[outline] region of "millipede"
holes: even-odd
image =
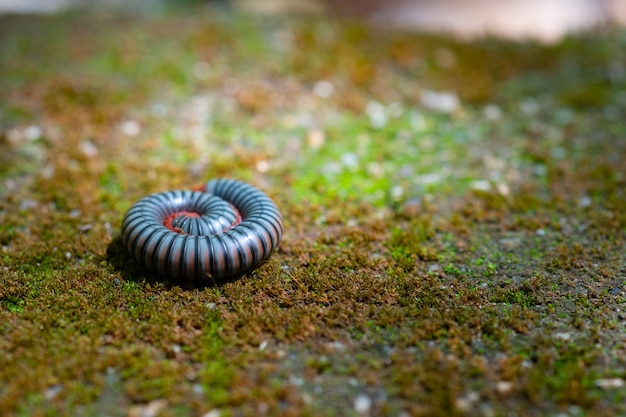
[[[216,179],[192,190],[179,190],[162,192],[145,197],[132,206],[125,215],[121,228],[123,244],[139,263],[162,276],[182,280],[204,281],[236,276],[250,271],[266,260],[279,245],[284,229],[282,217],[276,205],[265,193],[246,183],[230,179]]]

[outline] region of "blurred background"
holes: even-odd
[[[207,3],[220,3],[223,7],[264,14],[307,13],[338,15],[368,20],[377,24],[405,29],[443,33],[449,33],[466,38],[490,35],[512,39],[523,39],[530,38],[545,42],[556,42],[568,33],[589,30],[608,24],[626,24],[626,1],[618,0],[345,0],[341,1],[331,0],[203,0]],[[169,1],[163,0],[143,0],[131,2],[117,0],[0,0],[0,14],[15,13],[51,13],[73,8],[133,8],[146,11],[155,10],[171,4],[199,3],[192,0]]]

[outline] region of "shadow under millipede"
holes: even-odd
[[[209,277],[205,280],[201,281],[173,280],[159,275],[138,264],[128,252],[123,243],[121,236],[117,236],[108,244],[106,252],[106,260],[120,276],[121,280],[143,283],[158,283],[165,284],[168,289],[177,286],[186,289],[200,289],[210,287],[218,287],[230,282],[233,282],[248,274],[242,274],[228,278],[223,278],[218,281]]]

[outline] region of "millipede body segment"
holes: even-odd
[[[140,200],[127,212],[122,225],[122,235],[123,243],[135,258],[149,269],[169,278],[200,281],[235,276],[250,270],[266,259],[279,244],[284,229],[282,217],[273,201],[261,191],[243,182],[227,179],[208,181],[199,191],[169,191],[151,195]]]

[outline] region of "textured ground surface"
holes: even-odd
[[[604,416],[626,414],[626,209],[626,33],[612,30],[546,47],[488,40],[471,43],[381,30],[333,20],[235,16],[209,9],[186,9],[155,13],[6,17],[0,21],[0,415],[170,416],[266,415],[503,415]],[[286,231],[280,250],[256,271],[236,281],[202,287],[168,282],[141,269],[120,245],[119,228],[124,212],[141,196],[168,189],[186,188],[221,175],[243,179],[268,192],[284,212]]]

